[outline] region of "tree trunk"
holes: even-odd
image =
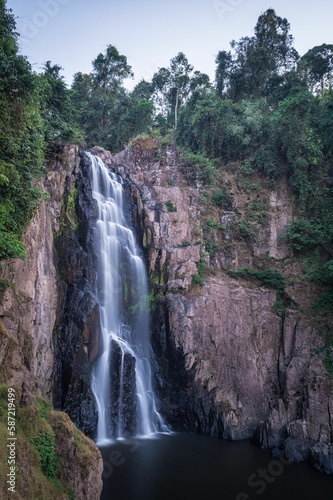
[[[178,114],[178,108],[179,92],[179,87],[177,87],[176,97],[175,110],[175,129],[177,128]]]

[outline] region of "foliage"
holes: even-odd
[[[70,93],[67,88],[63,78],[60,74],[61,68],[58,64],[52,65],[50,61],[46,61],[43,73],[39,76],[37,81],[41,104],[41,115],[44,121],[45,133],[45,141],[48,149],[52,151],[57,145],[65,144],[69,142],[74,143],[81,143],[83,140],[83,135],[76,123],[75,118],[75,114],[70,97]]]
[[[323,44],[322,45],[313,47],[300,59],[298,66],[299,70],[306,81],[309,87],[313,91],[318,91],[322,94],[324,93],[324,89],[332,86],[333,78],[333,45]]]
[[[232,208],[232,203],[230,195],[226,191],[219,189],[215,189],[212,194],[212,200],[213,204],[214,204],[225,209],[226,210],[231,210]]]
[[[194,275],[192,275],[192,284],[196,284],[197,285],[202,286],[205,284],[204,281],[205,265],[205,261],[203,252],[200,252],[200,258],[198,264],[197,262],[197,267],[198,273]]]
[[[119,54],[117,48],[109,44],[104,54],[100,53],[92,63],[93,67],[93,75],[92,73],[93,84],[95,88],[99,88],[105,90],[107,89],[113,93],[117,91],[125,78],[134,77],[131,68],[127,63],[127,59],[126,56]]]
[[[215,168],[211,161],[201,154],[195,154],[188,150],[184,149],[181,152],[180,161],[181,169],[187,180],[190,183],[197,181],[201,181],[205,184],[210,184],[214,178]]]
[[[205,245],[205,249],[208,254],[212,259],[215,258],[217,252],[219,247],[218,244],[211,239],[209,238],[208,238],[204,240]]]
[[[292,69],[299,56],[293,46],[293,37],[289,33],[290,26],[287,20],[279,17],[273,9],[267,9],[259,18],[254,30],[255,36],[241,38],[239,42],[231,41],[231,52],[221,51],[216,58],[217,67],[215,80],[217,89],[219,95],[237,101],[251,97],[258,98],[262,96],[267,96],[274,101],[285,81],[284,76],[288,70]]]
[[[47,432],[39,432],[36,436],[32,438],[32,443],[36,448],[40,456],[41,466],[42,471],[46,477],[51,478],[57,478],[57,461],[55,451],[55,436]]]
[[[175,206],[172,201],[168,200],[170,201],[166,201],[165,204],[167,208],[167,211],[170,212],[177,212],[177,208]]]
[[[233,277],[239,277],[243,278],[247,280],[254,281],[258,282],[263,285],[277,290],[279,293],[284,294],[284,281],[280,273],[276,269],[256,270],[245,268],[240,268],[236,270],[229,271],[229,274]]]
[[[25,252],[21,239],[25,225],[30,219],[38,206],[42,192],[36,185],[35,181],[41,173],[44,156],[44,125],[39,111],[38,86],[29,64],[25,57],[18,54],[17,36],[14,18],[11,12],[5,8],[5,1],[0,1],[0,105],[1,109],[0,124],[0,259],[15,257],[25,257]]]
[[[156,102],[164,112],[167,117],[167,120],[174,123],[175,128],[177,129],[178,113],[179,108],[186,99],[190,91],[190,76],[193,70],[193,66],[190,65],[184,53],[179,52],[175,57],[171,59],[169,68],[160,68],[157,73],[154,74],[152,81],[152,86],[154,90],[154,95]]]
[[[95,64],[95,74],[88,75],[80,73],[75,74],[71,91],[71,98],[76,111],[76,118],[85,135],[85,140],[88,146],[100,145],[113,151],[118,151],[123,149],[132,137],[147,131],[153,124],[154,105],[151,101],[151,85],[143,80],[137,84],[131,93],[127,92],[121,85],[125,75],[129,76],[131,73],[125,57],[121,55],[113,49],[108,55],[120,60],[123,64],[111,64],[112,72],[108,69],[103,69],[102,61],[106,62],[100,53],[98,64]],[[108,74],[111,79],[109,83],[105,81]],[[97,71],[102,72],[100,76]]]
[[[255,231],[254,227],[251,222],[243,218],[241,218],[236,222],[235,227],[239,234],[242,239],[246,240],[254,240],[255,238]]]
[[[332,312],[333,308],[333,292],[332,290],[328,292],[323,294],[317,299],[313,305],[312,310],[316,313],[324,311]]]

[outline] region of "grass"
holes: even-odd
[[[16,492],[12,497],[27,500],[59,500],[73,500],[75,496],[73,486],[62,480],[61,470],[58,465],[66,462],[67,467],[92,467],[96,456],[96,451],[92,442],[76,429],[66,414],[52,410],[50,404],[38,396],[35,402],[21,407],[17,401],[15,405],[16,428],[15,432],[16,442]],[[6,482],[6,476],[9,472],[7,462],[8,451],[6,447],[8,435],[7,423],[8,407],[8,386],[2,385],[0,389],[0,453],[3,458],[0,462],[0,498],[8,498],[8,494]],[[60,457],[56,455],[57,441],[61,442],[64,438],[68,430],[67,438],[73,443],[76,463],[69,461],[67,457]]]

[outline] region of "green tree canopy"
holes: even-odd
[[[299,70],[303,75],[307,83],[312,91],[318,91],[323,94],[325,88],[331,88],[333,80],[333,45],[323,44],[322,45],[313,47],[299,60]]]

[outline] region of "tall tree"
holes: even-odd
[[[61,74],[62,67],[56,64],[52,65],[51,61],[47,61],[44,67],[44,72],[39,76],[40,84],[41,112],[45,123],[45,140],[51,150],[55,145],[72,141],[75,142],[82,140],[82,134],[77,126],[75,122],[75,115],[71,100],[70,93]]]
[[[153,77],[152,84],[154,89],[156,102],[164,111],[169,117],[173,116],[173,123],[175,128],[177,127],[178,115],[180,106],[185,102],[190,92],[191,74],[193,70],[193,66],[188,61],[184,53],[179,52],[175,57],[171,59],[169,68],[160,68],[158,72]]]
[[[287,20],[277,16],[273,9],[267,9],[259,18],[254,30],[254,37],[242,37],[238,42],[231,41],[232,52],[221,51],[216,58],[217,67],[216,72],[216,87],[219,95],[225,94],[229,97],[236,100],[250,97],[273,96],[276,88],[283,84],[285,75],[294,69],[299,56],[297,52],[293,47],[293,37],[289,32],[290,26]]]
[[[216,89],[219,96],[222,96],[227,94],[230,84],[230,74],[232,70],[232,55],[230,51],[228,52],[223,50],[219,52],[215,60],[217,65],[215,73],[215,79]]]
[[[126,56],[120,54],[116,47],[108,44],[105,54],[100,53],[92,63],[93,67],[93,83],[96,88],[107,90],[111,92],[116,92],[123,83],[124,79],[133,77],[132,68],[128,65]]]
[[[325,88],[331,88],[333,81],[333,45],[323,44],[322,45],[313,47],[300,59],[298,67],[301,73],[312,91],[319,91],[322,96]]]

